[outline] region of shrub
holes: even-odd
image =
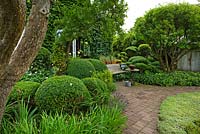
[[[138,50],[140,54],[141,55],[145,57],[148,57],[146,56],[150,55],[151,51],[151,46],[150,48],[149,44],[141,44],[140,46],[139,44]]]
[[[136,68],[140,70],[140,72],[142,72],[149,69],[149,66],[143,63],[136,63],[134,64]]]
[[[130,62],[133,64],[137,63],[141,63],[148,64],[149,63],[148,59],[142,56],[134,56],[132,57],[127,61]]]
[[[102,72],[94,72],[92,76],[92,77],[97,78],[98,78],[106,83],[109,90],[112,91],[116,90],[116,88],[113,83],[113,78],[112,73],[108,70],[106,70]]]
[[[137,47],[135,46],[131,46],[126,48],[126,52],[128,57],[133,57],[131,56],[137,55]]]
[[[142,73],[144,74],[135,73],[134,77],[135,81],[139,82],[140,83],[151,85],[168,86],[176,86],[174,85],[181,86],[200,86],[200,73],[190,72],[178,71],[174,71],[176,72],[166,73],[162,72],[158,73]]]
[[[121,53],[117,53],[117,58],[121,60],[122,62],[126,62],[128,58],[127,55],[127,53],[125,52],[119,52]]]
[[[160,107],[159,122],[158,126],[159,132],[161,134],[199,134],[200,132],[199,130],[198,132],[198,121],[195,121],[200,118],[199,114],[200,106],[199,99],[200,101],[200,93],[198,92],[194,92],[196,93],[185,93],[174,96],[171,96],[164,100]]]
[[[47,49],[43,47],[39,50],[39,52],[35,59],[31,65],[29,69],[29,71],[33,73],[43,70],[51,70],[52,66],[52,63],[50,58],[51,54],[51,52]]]
[[[89,59],[89,60],[93,65],[96,71],[100,72],[108,69],[106,65],[101,61],[96,59]]]
[[[56,76],[51,78],[50,78],[43,82],[39,89],[37,91],[35,96],[35,100],[37,105],[40,109],[41,110],[49,112],[57,112],[55,111],[62,112],[60,111],[71,113],[80,111],[89,106],[91,102],[91,97],[86,87],[81,80],[78,79],[74,77],[68,76]]]
[[[80,59],[74,59],[70,61],[67,68],[67,73],[68,75],[76,77],[82,79],[82,78],[91,77],[93,72],[95,71],[95,69],[93,65],[88,60]]]
[[[102,104],[108,102],[108,101],[110,94],[108,90],[107,85],[101,80],[97,78],[85,78],[82,80],[83,82],[86,86],[90,93],[92,97],[94,102],[98,104]]]
[[[20,99],[28,100],[29,97],[32,98],[35,96],[35,92],[36,92],[40,85],[40,84],[36,82],[24,81],[20,81],[22,82],[17,82],[15,86],[14,86],[10,95],[9,96],[9,101],[10,101],[14,102],[12,101],[22,100]]]
[[[31,81],[41,83],[45,80],[54,75],[54,73],[50,71],[46,70],[40,70],[42,71],[35,72],[33,73],[29,71],[26,72],[20,80],[21,81]]]

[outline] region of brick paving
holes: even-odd
[[[161,102],[168,96],[176,95],[176,94],[185,92],[189,92],[200,91],[200,87],[164,87],[154,86],[144,85],[140,85],[129,87],[125,87],[123,83],[121,82],[116,84],[118,89],[113,95],[117,96],[123,101],[127,104],[123,113],[127,116],[128,120],[126,126],[128,127],[125,129],[123,134],[158,134],[157,129],[157,125],[159,109]]]

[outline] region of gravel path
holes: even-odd
[[[117,83],[117,91],[113,95],[117,96],[124,101],[127,105],[124,111],[124,113],[128,118],[127,124],[127,128],[125,129],[123,134],[158,134],[157,129],[158,114],[160,105],[163,100],[168,96],[177,95],[175,94],[186,92],[200,91],[200,87],[164,87],[154,86],[144,85],[140,85],[129,87],[125,87],[122,82],[118,82],[120,83]]]

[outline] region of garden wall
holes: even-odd
[[[188,53],[181,58],[178,62],[178,69],[181,70],[192,71],[196,71],[200,72],[200,50],[195,50],[193,51]]]

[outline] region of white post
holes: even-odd
[[[76,58],[76,39],[74,39],[72,43],[72,48],[73,50],[72,49],[73,57],[74,58]]]

